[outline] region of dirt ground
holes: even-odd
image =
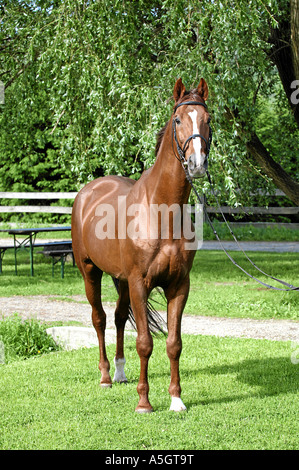
[[[201,335],[209,335],[223,337],[239,337],[249,338],[299,342],[299,322],[284,320],[261,320],[192,316],[184,313],[182,323],[182,333]],[[46,322],[54,322],[58,321],[67,322],[73,321],[85,326],[92,326],[91,319],[91,308],[84,296],[73,296],[63,300],[56,296],[43,296],[39,295],[26,297],[22,296],[4,297],[0,297],[0,314],[7,316],[18,313],[24,318],[34,318]],[[107,329],[114,329],[114,303],[105,303],[104,308],[107,315]],[[166,320],[166,312],[161,312],[162,317]],[[127,330],[132,329],[128,321]]]

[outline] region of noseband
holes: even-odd
[[[177,138],[175,117],[173,120],[173,136],[176,143],[177,151],[179,158],[178,158],[174,150],[175,157],[184,165],[188,164],[185,159],[185,154],[188,147],[190,141],[198,137],[202,139],[206,144],[207,151],[206,158],[208,159],[210,151],[212,140],[212,130],[210,124],[208,124],[209,128],[209,135],[208,142],[205,137],[200,134],[194,134],[189,137],[184,144],[183,148],[181,148]],[[178,104],[174,109],[174,114],[178,108],[184,105],[195,105],[202,106],[207,109],[207,105],[204,103],[196,101],[188,101]],[[172,146],[173,144],[173,138],[172,140]]]

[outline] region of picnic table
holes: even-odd
[[[55,227],[30,228],[8,229],[1,229],[0,233],[3,232],[13,236],[14,242],[12,246],[8,245],[0,245],[0,273],[2,273],[2,262],[5,251],[9,248],[14,248],[15,264],[15,273],[17,276],[17,251],[23,248],[29,248],[30,258],[30,270],[31,276],[34,276],[34,272],[33,249],[36,247],[48,247],[43,253],[52,256],[53,264],[54,267],[54,257],[59,256],[63,267],[65,257],[68,253],[72,253],[72,241],[64,241],[44,242],[36,243],[36,238],[39,233],[46,232],[70,231],[72,226],[59,226]],[[20,236],[26,238],[19,239]],[[61,272],[63,278],[63,268]]]

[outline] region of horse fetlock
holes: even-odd
[[[105,371],[101,371],[101,375],[100,386],[104,388],[110,388],[112,387],[112,383],[111,378],[109,372]]]
[[[114,358],[115,370],[114,379],[113,377],[113,382],[122,383],[127,383],[127,379],[125,374],[124,367],[126,362],[125,358],[120,358],[118,359]]]
[[[139,401],[138,405],[135,410],[136,412],[141,413],[148,413],[153,411],[153,409],[149,401],[148,397],[149,387],[147,383],[139,383],[137,387],[137,391],[139,395]]]
[[[141,399],[145,397],[146,397],[146,400],[148,400],[149,386],[147,382],[139,382],[137,386],[137,391]]]
[[[100,383],[101,387],[111,387],[112,385],[112,383],[109,371],[110,370],[110,366],[109,361],[100,361],[99,365],[99,369],[101,373],[101,379]]]

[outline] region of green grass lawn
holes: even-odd
[[[128,385],[117,384],[108,390],[99,388],[98,348],[66,352],[57,352],[0,366],[0,449],[94,449],[169,450],[224,449],[297,449],[299,429],[298,410],[299,366],[291,363],[292,347],[290,343],[259,340],[222,338],[184,335],[181,363],[182,398],[189,412],[177,414],[169,412],[170,400],[168,392],[169,380],[169,363],[166,353],[164,339],[154,339],[154,348],[149,367],[150,399],[155,412],[149,415],[139,415],[134,412],[138,399],[136,389],[139,373],[139,363],[134,340],[127,341],[125,350]],[[112,359],[116,348],[112,344],[108,349],[112,372],[114,368]]]
[[[191,285],[189,298],[185,311],[194,314],[229,317],[267,319],[299,319],[299,292],[281,292],[268,289],[251,279],[234,266],[222,252],[209,252],[199,251],[194,262],[191,274]],[[250,258],[265,272],[299,287],[299,253],[268,253],[256,252],[250,254]],[[250,273],[261,280],[277,287],[285,287],[264,276],[251,266],[242,254],[236,252],[232,254],[236,261]]]
[[[112,389],[104,390],[99,387],[98,348],[52,352],[35,356],[25,360],[12,360],[0,367],[0,449],[67,449],[156,450],[247,449],[298,449],[298,407],[299,365],[294,365],[291,360],[294,344],[286,342],[184,335],[181,371],[182,398],[188,409],[187,413],[176,414],[168,411],[170,405],[169,386],[169,362],[166,354],[165,339],[154,338],[154,350],[149,364],[150,400],[155,410],[154,414],[141,416],[133,412],[139,399],[136,390],[139,374],[139,362],[134,339],[127,340],[125,350],[128,385],[114,385]],[[191,274],[191,291],[185,310],[187,314],[232,317],[290,319],[299,320],[299,292],[278,292],[265,289],[234,267],[222,252],[198,251]],[[5,254],[0,286],[0,296],[23,295],[51,295],[61,299],[73,301],[72,296],[84,294],[83,280],[77,268],[68,262],[65,267],[65,279],[60,279],[60,266],[56,265],[54,279],[51,274],[51,261],[35,253],[35,277],[30,277],[29,254],[22,250],[18,255],[18,277],[14,273],[14,259],[12,251]],[[250,253],[250,257],[265,271],[299,286],[298,265],[298,254]],[[113,282],[109,276],[103,276],[103,301],[113,301],[117,298]],[[237,262],[253,273],[241,254],[233,253]],[[114,344],[107,347],[113,376]],[[164,310],[165,304],[157,307]]]

